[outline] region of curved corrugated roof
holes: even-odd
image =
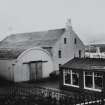
[[[58,39],[62,36],[65,31],[65,29],[63,28],[59,29],[45,31],[37,32],[26,33],[22,33],[11,35],[7,37],[2,41],[0,43],[0,59],[13,59],[18,57],[21,53],[27,49],[37,46],[47,49],[49,52],[51,47],[52,48]]]

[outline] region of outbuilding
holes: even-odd
[[[99,58],[75,58],[71,60],[60,67],[60,89],[66,90],[79,93],[83,93],[87,94],[88,93],[94,95],[92,94],[96,95],[94,94],[102,95],[104,94],[105,96],[105,59]]]

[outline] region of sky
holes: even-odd
[[[29,32],[31,32],[44,30],[53,29],[65,27],[65,24],[68,18],[72,19],[71,20],[74,31],[75,31],[84,43],[84,44],[101,43],[105,43],[105,0],[0,0],[0,40],[2,40],[7,36],[11,34]]]

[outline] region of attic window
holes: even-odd
[[[59,50],[58,53],[58,58],[61,58],[62,57],[61,52],[61,50]]]
[[[74,44],[77,44],[77,40],[78,39],[74,38]]]
[[[67,38],[64,38],[64,44],[68,43],[67,42]]]

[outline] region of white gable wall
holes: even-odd
[[[55,45],[52,51],[53,51],[53,55],[54,65],[54,70],[59,70],[59,64],[63,64],[70,60],[71,59],[75,57],[73,56],[78,57],[79,57],[79,50],[83,51],[82,52],[81,55],[82,53],[82,57],[84,57],[84,46],[82,42],[77,35],[73,32],[72,33],[72,29],[66,29],[64,34],[58,41]],[[58,55],[58,51],[61,50],[61,54],[62,58],[59,58]],[[65,45],[64,42],[64,38],[67,38],[67,42]],[[74,40],[76,37],[77,43],[78,44],[74,44]]]

